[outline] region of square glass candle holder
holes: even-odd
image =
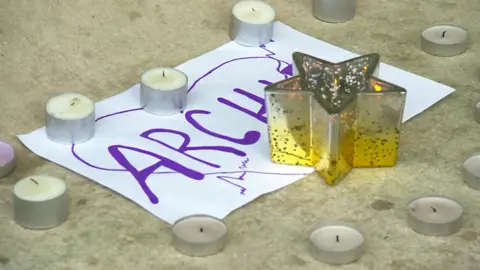
[[[265,100],[266,104],[271,158],[273,162],[291,165],[312,165],[328,185],[336,185],[353,167],[375,167],[395,165],[399,140],[399,126],[402,120],[406,91],[402,88],[375,78],[372,75],[377,66],[379,57],[376,53],[355,58],[339,63],[332,63],[300,53],[294,53],[294,67],[298,69],[298,75],[265,87]]]
[[[400,125],[402,122],[406,98],[406,90],[400,87],[381,80],[372,76],[369,80],[369,87],[358,94],[357,103],[356,129],[353,167],[385,167],[396,165],[398,148],[400,141]]]

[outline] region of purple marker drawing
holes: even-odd
[[[176,130],[157,128],[159,129],[151,129],[144,132],[139,136],[155,142],[156,142],[168,148],[184,155],[192,159],[212,167],[216,168],[220,168],[220,165],[215,164],[201,159],[186,153],[192,151],[206,150],[215,151],[219,151],[227,153],[231,153],[238,156],[246,156],[245,152],[238,150],[232,147],[224,146],[198,146],[196,147],[192,146],[188,146],[191,140],[189,135],[185,133]],[[176,148],[158,139],[150,137],[152,135],[157,133],[167,133],[179,135],[183,138],[183,142],[180,146]]]
[[[276,55],[273,51],[268,50],[265,45],[262,45],[259,47],[270,54],[265,55],[269,58],[273,59],[277,61],[277,69],[276,67],[277,72],[278,72],[284,75],[285,78],[288,78],[288,76],[292,76],[293,75],[292,68],[292,64],[289,64],[288,62],[272,57]],[[288,66],[281,70],[280,71],[281,66],[282,63],[287,65]],[[274,42],[273,39],[272,42]]]
[[[278,59],[274,57],[273,56],[277,55],[272,51],[268,50],[265,45],[261,45],[260,48],[265,51],[269,53],[264,56],[255,56],[247,57],[235,58],[224,62],[218,65],[203,75],[195,81],[194,82],[190,87],[188,91],[191,92],[198,83],[206,77],[212,74],[213,72],[226,65],[234,62],[246,60],[251,59],[268,59],[273,60],[277,62],[277,66],[276,71],[283,75],[286,79],[287,77],[292,75],[292,73],[288,74],[288,66],[290,66],[290,72],[291,70],[291,64],[283,60]],[[282,70],[280,70],[282,63],[287,65],[287,67]],[[274,42],[273,40],[270,42]]]
[[[247,167],[248,162],[250,161],[249,158],[245,158],[247,159],[243,160],[241,166],[237,167],[240,169],[246,169]]]
[[[144,109],[142,108],[136,108],[134,109],[126,110],[113,113],[102,116],[96,119],[95,122],[99,122],[98,121],[109,117],[116,116],[121,114],[125,114],[131,112],[140,111]]]
[[[256,171],[246,171],[248,170],[208,173],[199,172],[177,162],[155,153],[134,147],[121,145],[112,145],[107,148],[110,154],[122,168],[105,168],[91,163],[85,160],[76,153],[75,149],[75,145],[72,145],[71,150],[73,156],[82,163],[92,168],[106,171],[129,172],[137,181],[152,203],[158,203],[158,199],[149,188],[146,183],[147,178],[153,174],[160,174],[165,175],[175,173],[179,173],[193,180],[200,180],[204,179],[205,175],[213,175],[220,174],[217,178],[230,184],[242,188],[241,194],[245,194],[246,188],[238,185],[226,179],[244,180],[247,173],[252,174],[281,175],[307,175],[305,174],[298,174],[272,173]],[[219,151],[232,154],[238,156],[246,156],[246,153],[233,147],[223,146],[190,146],[190,138],[187,134],[175,130],[158,128],[145,131],[138,136],[155,142],[188,157],[193,160],[215,168],[221,168],[220,165],[198,158],[186,152],[205,151]],[[198,114],[207,115],[212,113],[205,110],[192,110],[185,113],[186,120],[194,127],[203,132],[214,137],[236,143],[242,145],[250,145],[255,143],[259,140],[261,133],[257,131],[247,131],[242,138],[234,138],[211,131],[202,126],[193,116]],[[292,65],[285,61],[275,58],[275,53],[267,49],[265,45],[259,47],[268,53],[264,56],[256,56],[237,58],[229,60],[218,65],[197,79],[190,87],[188,91],[193,90],[198,83],[203,79],[207,77],[220,68],[228,64],[249,59],[260,59],[273,60],[277,62],[276,71],[286,78],[292,75]],[[248,98],[262,106],[256,113],[224,98],[217,98],[219,102],[251,116],[266,124],[266,112],[264,99],[246,91],[241,89],[235,88],[233,91]],[[140,171],[132,165],[122,153],[122,151],[133,151],[147,155],[158,159],[159,161],[152,165]],[[175,134],[183,138],[183,142],[180,146],[176,147],[163,142],[150,136],[156,133],[163,133]],[[96,122],[106,118],[128,113],[136,112],[142,110],[142,108],[136,108],[117,112],[102,116],[96,119]],[[161,166],[169,169],[172,171],[157,171]],[[241,173],[243,174],[239,177],[232,177],[227,175]],[[264,80],[258,80],[262,84],[271,84],[271,82]],[[243,162],[241,167],[246,168],[246,164],[249,160],[247,156],[247,160]],[[280,69],[282,64],[288,65],[284,68]]]
[[[186,111],[185,116],[186,120],[194,127],[200,131],[211,136],[228,141],[239,144],[244,145],[250,145],[256,143],[259,139],[261,135],[259,131],[247,131],[243,136],[243,138],[234,138],[224,135],[215,132],[207,129],[200,124],[193,116],[198,114],[209,115],[210,112],[203,110],[191,110],[187,112]]]
[[[266,108],[264,100],[264,98],[259,97],[242,89],[236,88],[233,91],[242,95],[256,102],[261,106],[259,110],[256,112],[254,112],[239,105],[231,101],[221,97],[217,98],[218,102],[219,102],[233,108],[243,112],[249,115],[266,124],[267,122],[266,112]]]
[[[124,168],[131,173],[131,174],[136,180],[150,200],[154,204],[158,203],[159,201],[157,197],[150,189],[146,183],[148,177],[156,170],[161,166],[165,167],[182,174],[185,176],[195,180],[200,180],[204,179],[204,174],[202,173],[186,167],[176,162],[158,154],[148,151],[133,147],[126,146],[120,145],[113,145],[108,147],[108,150],[113,158]],[[148,155],[156,158],[160,161],[140,171],[131,164],[121,151],[123,149],[133,151]]]
[[[268,86],[268,85],[272,84],[272,82],[264,80],[258,80],[259,83],[263,84]]]
[[[240,188],[240,194],[244,195],[246,190],[246,188],[240,185],[236,184],[229,180],[229,179],[234,180],[241,180],[243,181],[247,173],[245,172],[243,172],[239,177],[225,176],[217,176],[217,179],[221,180],[230,184],[236,186]]]

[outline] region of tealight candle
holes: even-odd
[[[440,25],[429,28],[425,30],[421,33],[421,46],[422,50],[432,55],[445,57],[458,55],[463,53],[467,50],[468,46],[468,36],[467,31],[461,28],[456,26],[446,25]]]
[[[464,162],[463,167],[462,173],[464,182],[470,187],[477,190],[480,190],[480,154],[475,154],[470,157]]]
[[[364,242],[365,242],[363,234],[353,226],[349,224],[341,222],[329,222],[327,223],[323,223],[315,227],[312,231],[309,238],[310,242],[310,251],[313,257],[319,261],[329,264],[347,264],[355,261],[359,259],[363,253],[364,249]]]
[[[348,21],[354,18],[356,10],[356,0],[313,0],[313,15],[318,19],[327,22],[335,23]]]
[[[46,105],[46,133],[49,139],[55,142],[63,144],[77,144],[85,142],[91,139],[95,132],[95,103],[87,97],[77,93],[66,93],[54,97],[49,100]]]
[[[69,205],[66,185],[64,181],[55,177],[45,176],[29,176],[16,183],[13,192],[13,197],[14,219],[20,226],[31,229],[46,229],[54,227],[64,222],[67,218]]]
[[[9,144],[5,142],[1,141],[0,142],[0,178],[2,178],[8,176],[15,169],[16,163],[16,157],[14,148]]]
[[[413,230],[418,233],[429,236],[447,236],[458,232],[461,228],[462,224],[463,208],[459,203],[452,199],[443,196],[435,195],[431,195],[429,196],[421,197],[413,199],[408,205],[408,226]]]
[[[224,249],[228,241],[228,231],[227,226],[223,221],[216,218],[205,215],[195,215],[183,218],[174,223],[172,230],[173,234],[173,246],[180,252],[188,256],[201,257],[213,255],[218,253]]]
[[[263,45],[269,43],[273,36],[275,14],[275,10],[266,3],[258,0],[244,0],[236,3],[233,8],[230,29],[230,38],[234,41],[241,45],[251,47]]]
[[[146,71],[141,75],[140,92],[140,100],[142,108],[149,113],[157,115],[165,116],[179,113],[185,109],[187,103],[188,81],[187,75],[180,71],[172,68],[153,68]]]

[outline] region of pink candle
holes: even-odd
[[[14,170],[16,164],[15,151],[13,147],[9,144],[5,142],[1,141],[0,142],[0,178],[6,177],[8,175]]]

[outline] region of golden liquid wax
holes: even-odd
[[[391,128],[386,130],[379,130],[376,132],[358,132],[355,143],[354,167],[384,167],[395,166],[397,159],[397,154],[400,137],[400,133],[398,129]]]

